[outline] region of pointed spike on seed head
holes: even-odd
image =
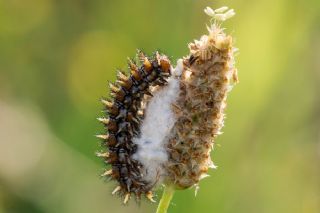
[[[195,187],[195,197],[196,197],[198,192],[200,188],[198,184],[196,184]]]
[[[216,169],[217,167],[210,159],[209,165],[208,163],[208,167],[212,169]]]
[[[203,173],[205,174],[201,174],[200,176],[200,180],[210,176],[209,174]]]
[[[239,83],[239,81],[237,73],[237,69],[235,69],[232,76],[232,79],[234,83]]]

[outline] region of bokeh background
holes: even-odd
[[[156,204],[142,202],[140,206],[132,202],[124,207],[120,200],[109,195],[115,183],[106,183],[99,177],[104,165],[95,156],[95,151],[100,149],[98,140],[93,136],[103,130],[95,118],[102,114],[99,98],[107,95],[107,81],[115,79],[116,68],[126,68],[126,58],[134,56],[137,47],[150,54],[157,49],[166,53],[173,61],[188,53],[187,43],[205,33],[208,18],[203,12],[205,6],[219,7],[226,5],[235,9],[237,15],[225,23],[228,32],[232,34],[241,53],[236,57],[240,82],[229,95],[227,117],[223,135],[216,140],[217,145],[212,156],[219,169],[210,172],[211,177],[201,181],[198,195],[194,197],[194,189],[176,192],[169,212],[270,213],[320,213],[320,0],[235,0],[215,1],[193,0],[137,0],[133,1],[117,0],[0,0],[0,212],[10,213],[39,212],[79,213],[114,212],[155,212]],[[159,190],[157,200],[161,195]]]

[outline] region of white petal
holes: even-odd
[[[199,180],[200,178],[200,180],[210,176],[211,175],[205,174],[201,174]]]
[[[234,10],[232,9],[229,10],[224,14],[226,19],[228,19],[234,16],[235,14]]]
[[[208,15],[213,17],[215,14],[214,10],[212,8],[208,7],[207,6],[204,10],[204,12]]]
[[[213,11],[216,13],[222,13],[226,11],[227,9],[228,11],[228,7],[224,6],[224,7],[219,8]]]

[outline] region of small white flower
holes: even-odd
[[[215,10],[211,9],[213,8],[207,7],[204,10],[204,11],[207,15],[211,16],[213,20],[222,21],[224,21],[234,16],[235,14],[234,10],[232,9],[228,10],[228,7],[224,6],[224,7],[219,8]]]
[[[205,13],[210,16],[214,17],[215,13],[213,9],[209,7],[206,7],[204,10]]]
[[[228,19],[234,16],[235,14],[234,10],[232,9],[229,10],[224,14],[226,19]]]
[[[228,7],[224,6],[224,7],[219,8],[213,11],[216,13],[222,13],[226,11],[227,9],[228,11]]]

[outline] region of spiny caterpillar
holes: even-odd
[[[168,82],[166,80],[170,75],[171,66],[169,58],[156,52],[154,57],[150,59],[144,55],[140,50],[138,54],[141,64],[140,68],[136,63],[129,59],[128,64],[131,74],[127,75],[121,71],[118,72],[118,78],[115,84],[110,84],[111,96],[113,100],[109,100],[101,99],[106,108],[107,117],[97,119],[103,123],[109,134],[96,135],[103,140],[103,144],[109,151],[97,155],[103,158],[108,165],[111,165],[111,169],[106,171],[102,176],[108,176],[112,179],[116,179],[119,184],[114,190],[112,194],[119,192],[120,196],[124,196],[124,203],[126,203],[130,197],[131,193],[135,194],[138,199],[141,199],[141,194],[145,194],[151,201],[153,197],[151,190],[154,183],[146,182],[141,176],[141,170],[143,166],[140,162],[132,158],[137,149],[137,145],[132,142],[133,137],[138,136],[140,132],[140,125],[144,115],[144,106],[148,99],[148,96],[152,96],[152,91],[155,87],[164,85]]]
[[[215,168],[210,156],[216,137],[221,134],[221,129],[224,125],[224,111],[226,107],[226,99],[234,84],[238,82],[237,71],[234,65],[234,53],[237,49],[233,47],[233,40],[230,35],[226,35],[219,25],[224,21],[234,15],[234,11],[224,7],[214,10],[207,7],[204,12],[212,18],[207,34],[189,44],[189,54],[178,61],[176,67],[172,68],[168,57],[156,53],[153,58],[146,57],[142,52],[138,53],[140,66],[129,60],[130,76],[118,71],[118,78],[115,84],[110,84],[112,100],[103,99],[102,101],[106,108],[107,116],[99,119],[105,126],[107,134],[98,135],[103,141],[103,145],[109,151],[98,154],[112,168],[105,171],[103,175],[117,181],[118,185],[111,194],[118,194],[124,198],[124,203],[128,202],[133,193],[139,201],[144,194],[149,200],[153,201],[152,191],[161,184],[177,189],[184,189],[192,187],[198,188],[199,181],[206,176],[209,168]]]

